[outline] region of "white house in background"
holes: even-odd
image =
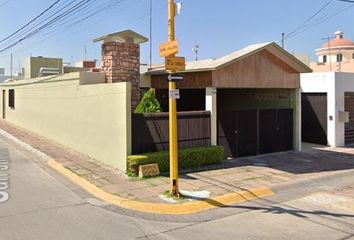
[[[333,146],[334,147],[354,144],[354,73],[335,72],[322,72],[301,74],[302,104],[302,141],[309,142]]]

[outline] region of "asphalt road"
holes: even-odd
[[[9,144],[0,139],[0,240],[51,240],[130,239],[235,239],[337,239],[354,239],[354,201],[350,198],[328,193],[342,187],[354,185],[354,174],[334,180],[316,183],[316,186],[309,185],[301,185],[291,190],[284,188],[271,198],[208,212],[208,216],[216,216],[211,221],[192,216],[189,221],[170,222],[164,221],[162,217],[156,221],[137,218],[117,213],[102,207],[90,204],[91,200],[76,186],[46,167],[44,161],[35,159],[29,154],[24,152],[15,145]],[[9,195],[8,201],[1,196]]]

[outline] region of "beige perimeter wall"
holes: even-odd
[[[101,162],[119,169],[126,172],[126,157],[131,151],[131,133],[130,84],[126,83],[79,85],[80,73],[71,73],[57,77],[18,81],[16,84],[12,83],[8,83],[0,85],[2,95],[6,90],[5,117],[6,120],[16,125],[29,130],[60,143]],[[8,89],[15,89],[15,108],[8,108]],[[3,111],[2,96],[1,99],[1,112]]]

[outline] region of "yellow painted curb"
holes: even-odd
[[[110,204],[129,209],[145,212],[159,214],[171,214],[175,215],[186,214],[191,214],[199,212],[218,207],[227,207],[227,205],[249,201],[254,199],[273,195],[273,192],[269,188],[265,187],[256,188],[245,191],[236,192],[208,199],[197,201],[181,203],[182,204],[164,204],[140,202],[123,198],[109,193],[99,188],[85,179],[77,175],[64,167],[64,166],[52,159],[48,161],[48,165],[77,184],[91,194],[100,199]]]

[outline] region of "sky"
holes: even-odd
[[[255,0],[251,1],[231,0],[179,0],[183,3],[182,12],[176,18],[176,37],[179,41],[180,47],[179,56],[185,56],[188,61],[195,58],[192,48],[197,44],[200,46],[199,59],[214,58],[222,56],[252,44],[273,41],[280,44],[281,33],[288,34],[297,29],[296,34],[285,40],[285,47],[290,52],[310,55],[315,60],[314,50],[319,47],[325,42],[324,38],[333,36],[334,31],[340,30],[345,33],[345,37],[354,40],[354,30],[353,26],[354,12],[354,4],[347,3],[335,0]],[[149,38],[149,8],[150,0],[128,0],[76,25],[70,25],[74,20],[69,20],[53,28],[40,32],[32,38],[23,41],[14,47],[4,52],[0,52],[0,68],[6,68],[6,73],[9,74],[11,53],[13,54],[14,72],[23,66],[23,60],[29,56],[36,56],[59,57],[69,63],[87,59],[101,59],[100,43],[93,43],[92,40],[100,36],[119,31],[131,29]],[[31,20],[52,4],[55,0],[0,0],[0,39],[7,37]],[[152,27],[153,63],[160,63],[164,60],[159,57],[159,45],[167,40],[167,0],[153,0],[153,22]],[[141,63],[149,63],[149,43],[143,43],[141,47]],[[107,0],[92,0],[98,5],[107,2]],[[323,8],[315,17],[307,21],[322,8]],[[62,0],[63,4],[74,0]],[[5,45],[1,43],[0,48],[3,49]]]

